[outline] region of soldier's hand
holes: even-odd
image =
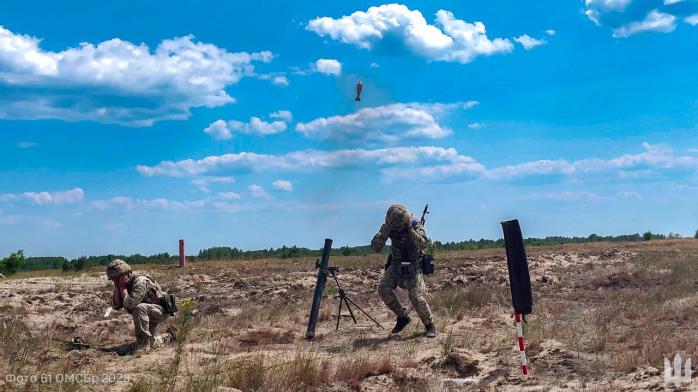
[[[120,292],[122,300],[125,300],[128,294],[127,288],[127,284],[125,283],[125,279],[122,279],[120,282],[119,292]]]
[[[126,288],[127,285],[126,282],[127,277],[125,273],[124,275],[119,276],[117,279],[118,286],[120,291]]]

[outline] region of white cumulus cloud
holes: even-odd
[[[86,42],[60,51],[42,50],[39,38],[15,33],[0,25],[0,83],[12,88],[0,98],[0,118],[21,119],[59,119],[73,121],[87,120],[136,126],[147,126],[157,121],[188,118],[192,107],[217,107],[234,101],[225,88],[254,73],[254,62],[270,62],[273,56],[269,51],[254,53],[232,53],[217,46],[196,41],[192,35],[164,40],[153,50],[143,43],[136,44],[116,38],[95,44]]]
[[[85,192],[80,188],[75,188],[70,190],[54,192],[25,192],[21,195],[27,199],[38,205],[57,204],[74,204],[83,201]]]
[[[219,198],[223,200],[237,200],[241,198],[241,197],[242,196],[235,192],[222,192],[218,193]]]
[[[681,170],[681,169],[698,170],[698,158],[690,156],[676,156],[671,148],[666,146],[643,143],[644,151],[636,154],[626,154],[611,159],[589,158],[573,161],[561,159],[555,160],[540,160],[514,165],[508,165],[492,169],[487,171],[487,176],[491,178],[512,178],[536,175],[577,175],[602,172],[612,172],[623,178],[630,178],[637,174],[644,175],[652,171]]]
[[[137,203],[134,199],[124,196],[115,196],[108,199],[98,200],[91,202],[90,205],[94,208],[100,210],[106,210],[116,206],[122,207],[127,209],[131,209],[135,207]]]
[[[282,132],[288,127],[285,121],[275,121],[267,122],[257,117],[251,117],[249,122],[243,122],[232,120],[228,122],[228,126],[235,131],[248,134],[261,135],[269,135]]]
[[[199,188],[202,192],[206,193],[210,193],[209,184],[230,184],[235,182],[234,177],[228,176],[203,176],[205,177],[198,178],[191,181],[191,183]]]
[[[232,134],[230,130],[226,121],[219,119],[212,123],[206,128],[204,130],[205,133],[209,135],[213,138],[217,140],[226,140],[232,138]]]
[[[670,33],[676,29],[676,19],[681,19],[692,26],[698,24],[698,1],[661,0],[585,0],[585,15],[597,25],[610,28],[615,38],[625,38],[643,32],[655,32]]]
[[[546,44],[546,41],[542,39],[536,39],[527,35],[527,33],[516,38],[514,38],[514,40],[523,46],[525,50],[529,50],[534,48],[538,46]]]
[[[250,194],[254,197],[264,199],[269,199],[270,195],[260,186],[256,184],[252,184],[248,187]]]
[[[291,182],[286,180],[277,180],[272,183],[272,187],[277,190],[279,190],[289,192],[293,191],[293,187]]]
[[[675,28],[675,16],[654,10],[649,13],[646,16],[643,20],[629,23],[613,30],[613,37],[627,37],[642,32],[652,31],[657,32],[672,32]]]
[[[439,119],[455,109],[465,109],[473,107],[478,102],[472,101],[447,104],[401,103],[361,109],[354,113],[346,115],[318,118],[306,123],[300,123],[296,124],[296,130],[308,137],[358,143],[365,141],[371,141],[394,142],[404,138],[424,138],[433,139],[446,137],[452,133],[449,128],[440,124]]]
[[[384,177],[395,176],[405,171],[414,169],[433,170],[435,177],[443,177],[453,173],[461,175],[483,173],[485,168],[469,156],[460,155],[455,149],[427,146],[418,147],[395,147],[370,150],[362,149],[351,149],[328,151],[306,150],[277,155],[246,152],[207,157],[197,160],[190,159],[179,161],[164,161],[154,166],[138,165],[137,170],[142,174],[148,176],[170,176],[177,177],[203,175],[209,173],[230,171],[265,172],[289,172],[319,170],[331,170],[341,168],[374,168],[381,171]]]
[[[273,83],[277,85],[288,86],[289,84],[289,82],[286,76],[275,76],[272,80]]]
[[[456,18],[449,10],[437,10],[435,24],[429,24],[419,10],[411,10],[405,5],[394,3],[371,7],[366,11],[358,11],[340,18],[318,17],[309,22],[305,28],[321,36],[366,49],[376,48],[384,39],[392,37],[397,38],[399,42],[413,52],[430,60],[452,62],[467,63],[478,57],[513,51],[513,45],[509,39],[503,38],[490,39],[482,22],[467,22]]]
[[[91,207],[98,210],[109,210],[115,208],[121,208],[129,210],[136,208],[154,209],[175,210],[183,210],[203,208],[209,204],[209,201],[205,199],[199,200],[188,200],[182,201],[172,200],[165,198],[146,199],[138,198],[134,198],[126,196],[116,196],[108,199],[96,200],[90,203]]]
[[[270,113],[269,117],[278,120],[268,121],[263,120],[258,117],[251,117],[248,122],[243,122],[235,120],[225,121],[220,119],[210,124],[204,131],[208,135],[217,140],[227,140],[231,138],[235,132],[260,136],[276,134],[287,130],[287,123],[291,121],[292,115],[290,111],[284,110]]]
[[[292,121],[293,116],[291,112],[287,110],[278,110],[280,111],[273,112],[269,114],[269,117],[272,118],[283,120],[283,121],[288,122]]]
[[[83,201],[85,193],[83,189],[79,188],[74,188],[69,190],[49,192],[49,191],[15,193],[0,194],[0,202],[8,202],[20,200],[26,200],[41,206],[46,205],[75,204]]]
[[[335,59],[319,59],[314,63],[313,70],[317,72],[329,75],[340,75],[342,70],[342,63]]]
[[[177,161],[163,161],[154,166],[138,165],[137,170],[145,176],[171,176],[175,177],[194,176],[210,173],[231,171],[238,172],[293,172],[342,169],[373,170],[378,171],[386,181],[403,178],[425,181],[468,180],[476,178],[491,180],[507,180],[538,176],[570,177],[575,176],[590,176],[594,178],[603,173],[605,179],[612,175],[619,179],[630,179],[665,173],[698,173],[698,156],[677,156],[669,146],[643,143],[644,151],[606,159],[598,158],[588,158],[572,161],[561,159],[551,160],[545,159],[488,168],[469,156],[461,154],[455,149],[429,146],[395,147],[369,150],[365,149],[349,149],[329,151],[306,150],[277,155],[244,152]]]

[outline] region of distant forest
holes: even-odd
[[[166,253],[161,253],[148,256],[137,254],[128,256],[124,255],[83,256],[70,260],[63,257],[25,257],[21,250],[4,259],[0,259],[0,272],[8,274],[18,271],[28,271],[50,269],[61,269],[65,271],[77,271],[84,270],[92,266],[105,265],[115,258],[122,258],[130,264],[173,264],[177,262],[177,256]],[[188,261],[207,260],[250,260],[268,258],[277,258],[282,259],[302,257],[317,257],[321,255],[321,249],[312,249],[294,246],[289,247],[285,245],[281,247],[257,250],[244,250],[233,247],[213,247],[200,250],[196,256],[187,256]],[[679,234],[670,233],[666,235],[648,232],[615,236],[601,236],[594,234],[584,237],[570,237],[556,236],[541,238],[528,238],[523,241],[528,246],[542,246],[575,243],[644,241],[669,238],[681,238]],[[447,242],[433,241],[431,249],[436,252],[440,250],[472,250],[503,247],[503,239],[491,240],[487,239],[471,240],[455,242]],[[372,249],[367,245],[353,247],[345,246],[332,249],[332,255],[353,256],[361,256],[373,253]],[[382,253],[389,253],[390,247],[386,246]]]

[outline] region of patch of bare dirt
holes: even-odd
[[[698,244],[689,240],[644,243],[571,245],[528,249],[535,310],[524,326],[532,374],[525,378],[521,373],[511,312],[506,264],[503,250],[444,252],[436,256],[437,274],[425,278],[439,333],[436,339],[427,339],[417,316],[399,337],[388,334],[395,320],[377,296],[376,287],[382,273],[383,256],[333,257],[330,264],[340,266],[339,278],[348,295],[382,324],[383,330],[355,309],[358,324],[353,323],[346,308],[342,311],[339,330],[335,330],[338,302],[333,281],[328,282],[314,342],[303,339],[317,273],[312,259],[272,260],[195,263],[183,270],[144,266],[164,288],[193,303],[192,329],[180,346],[172,345],[147,353],[129,354],[129,344],[134,340],[131,317],[122,310],[104,318],[104,311],[110,304],[111,284],[100,270],[78,275],[0,279],[0,347],[0,370],[4,373],[59,373],[119,374],[123,377],[99,384],[65,384],[61,388],[75,390],[139,391],[162,390],[165,380],[177,390],[234,390],[407,391],[476,390],[498,391],[597,390],[667,390],[674,388],[664,384],[661,372],[663,358],[677,352],[698,359],[695,309],[698,284]],[[4,390],[38,389],[38,385],[0,380]],[[68,342],[78,335],[93,346],[87,350],[72,350]],[[165,322],[161,329],[180,321],[181,315]],[[398,295],[408,306],[406,292]],[[696,389],[696,382],[683,387]]]

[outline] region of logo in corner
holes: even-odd
[[[664,381],[668,384],[673,383],[677,388],[683,383],[691,383],[692,378],[691,359],[690,357],[685,361],[683,373],[682,372],[682,360],[680,354],[676,352],[673,362],[673,367],[668,358],[664,358]]]

